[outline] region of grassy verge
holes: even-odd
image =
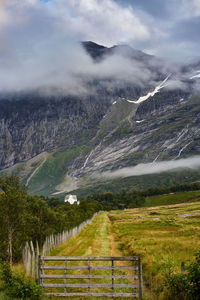
[[[148,299],[162,299],[163,295],[162,283],[167,271],[168,272],[172,269],[175,271],[180,272],[180,266],[182,261],[192,260],[195,249],[200,249],[200,214],[200,202],[185,204],[179,204],[167,206],[150,208],[131,209],[122,211],[113,211],[109,213],[109,217],[112,223],[112,228],[114,236],[120,250],[125,255],[141,255],[143,262],[145,284],[148,287],[149,293]]]

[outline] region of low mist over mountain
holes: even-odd
[[[198,155],[200,150],[200,117],[199,62],[190,65],[172,64],[126,45],[115,46],[110,48],[102,46],[92,42],[82,42],[82,49],[93,69],[84,70],[84,74],[78,74],[85,92],[72,93],[59,87],[40,87],[34,90],[26,90],[14,92],[2,92],[0,99],[0,166],[3,174],[13,172],[21,176],[32,192],[48,194],[64,192],[68,192],[77,188],[93,185],[103,181],[105,176],[109,177],[115,174],[119,177],[139,175],[127,170],[127,174],[119,171],[141,164],[148,163],[147,167],[151,172],[151,168],[160,161],[173,161]],[[163,169],[157,168],[157,172],[171,170],[172,165]],[[123,75],[124,69],[122,62],[126,63],[127,72]],[[183,167],[188,169],[189,165],[183,163]],[[195,166],[200,162],[197,158]]]
[[[32,194],[56,195],[63,199],[66,193],[73,192],[80,196],[95,191],[127,190],[169,185],[200,180],[199,152],[200,148],[199,124],[200,112],[200,67],[199,44],[200,8],[199,1],[193,0],[146,1],[132,0],[4,0],[0,2],[0,174],[19,175]]]

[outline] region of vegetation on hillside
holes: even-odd
[[[47,235],[60,232],[73,228],[87,219],[91,218],[93,214],[101,209],[101,205],[97,202],[85,201],[81,201],[80,205],[75,204],[73,205],[58,201],[56,206],[48,205],[48,202],[37,196],[32,196],[27,193],[27,189],[25,185],[21,184],[19,178],[11,176],[11,177],[0,178],[0,187],[1,191],[0,198],[0,240],[2,241],[0,245],[0,256],[5,260],[9,260],[10,263],[19,261],[21,258],[22,252],[25,242],[31,240],[34,242],[38,241],[40,246],[42,245]]]
[[[103,209],[109,211],[109,210],[118,209],[133,208],[169,204],[174,204],[188,201],[191,199],[200,198],[200,183],[194,183],[192,184],[185,184],[174,186],[167,188],[152,188],[142,191],[134,191],[128,192],[125,190],[120,193],[110,193],[112,192],[92,194],[85,199],[88,201],[97,201],[102,205]],[[158,195],[162,195],[159,198]],[[195,193],[194,191],[199,191]],[[189,193],[189,191],[193,191]]]
[[[189,169],[185,170],[179,170],[171,172],[165,172],[157,174],[153,174],[137,176],[132,176],[124,178],[106,179],[105,182],[97,182],[94,180],[89,182],[89,186],[83,186],[79,189],[72,191],[80,198],[85,198],[91,194],[100,194],[109,192],[114,193],[120,193],[124,190],[128,192],[135,190],[145,190],[158,187],[161,188],[168,188],[172,186],[175,186],[183,184],[190,184],[195,182],[199,182],[200,178],[200,173],[199,169],[193,170]],[[63,193],[59,196],[63,199]]]

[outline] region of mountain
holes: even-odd
[[[15,163],[29,159],[45,151],[51,152],[55,148],[68,145],[78,145],[93,137],[96,132],[98,124],[107,110],[109,105],[107,97],[98,98],[92,97],[80,98],[69,96],[45,96],[35,92],[6,95],[1,97],[0,102],[0,169],[14,165]]]
[[[23,182],[28,184],[30,192],[48,195],[58,193],[64,194],[72,190],[105,184],[113,179],[102,178],[95,175],[136,165],[140,163],[151,163],[166,160],[174,160],[199,154],[200,148],[200,97],[198,91],[198,63],[189,66],[185,66],[169,73],[171,67],[165,67],[162,60],[125,45],[108,48],[91,42],[82,42],[83,47],[97,65],[115,55],[127,58],[133,66],[139,64],[139,71],[146,72],[148,75],[142,84],[134,81],[120,81],[116,78],[106,78],[106,86],[105,79],[97,78],[89,78],[87,84],[90,89],[96,91],[85,95],[67,95],[60,91],[52,93],[44,93],[40,91],[30,91],[2,94],[0,98],[0,162],[1,174],[17,174],[23,178]],[[169,83],[176,87],[168,88]],[[195,176],[196,181],[199,175]]]

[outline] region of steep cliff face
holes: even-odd
[[[29,94],[10,95],[4,96],[0,101],[0,168],[2,169],[11,166],[17,162],[29,159],[45,151],[51,151],[57,147],[69,145],[70,148],[73,145],[78,145],[93,137],[96,132],[99,122],[107,110],[110,102],[105,97],[96,99],[95,97],[81,98],[66,96],[54,97],[56,96],[48,97],[33,93]]]
[[[130,82],[120,82],[113,78],[107,78],[107,81],[94,78],[87,83],[92,92],[87,95],[73,96],[54,93],[50,96],[36,92],[1,95],[0,100],[0,169],[10,168],[3,172],[12,173],[20,175],[33,193],[43,193],[47,195],[57,192],[68,192],[77,188],[98,183],[94,175],[98,173],[102,173],[136,165],[140,163],[153,163],[164,160],[174,160],[200,154],[200,98],[197,87],[198,81],[197,73],[198,64],[184,69],[176,74],[167,74],[159,68],[161,62],[150,56],[122,45],[118,50],[120,54],[141,62],[145,65],[154,78],[151,83],[137,84]],[[83,45],[97,64],[116,51],[116,47],[108,48],[88,42]],[[176,85],[180,78],[183,87],[168,89],[168,84],[171,79]]]
[[[80,168],[80,160],[75,164],[76,170],[71,170],[71,177],[79,181],[82,178],[99,173],[134,166],[140,163],[153,163],[157,161],[168,160],[175,160],[179,158],[188,157],[194,155],[198,155],[200,151],[200,97],[193,97],[186,100],[179,99],[179,101],[170,105],[170,103],[159,109],[153,109],[155,103],[152,104],[152,109],[147,105],[148,110],[142,109],[135,104],[130,104],[126,118],[121,122],[120,126],[117,126],[99,142],[85,159],[84,163]],[[143,119],[138,119],[141,114],[141,110]],[[119,105],[125,105],[122,101]],[[155,100],[151,99],[152,103]]]
[[[85,83],[88,90],[87,95],[73,96],[67,95],[60,92],[51,91],[50,96],[46,94],[34,91],[5,94],[0,94],[0,169],[6,168],[23,161],[30,159],[39,154],[45,151],[51,152],[52,150],[62,146],[76,146],[85,143],[97,134],[100,122],[108,110],[113,101],[120,97],[139,97],[148,86],[142,87],[137,84],[120,81],[116,78],[93,78],[89,77]],[[123,56],[143,61],[144,64],[148,62],[153,58],[148,55],[125,46],[107,48],[91,42],[82,43],[85,50],[94,60],[97,64],[106,57],[111,56],[115,53],[119,53]]]

